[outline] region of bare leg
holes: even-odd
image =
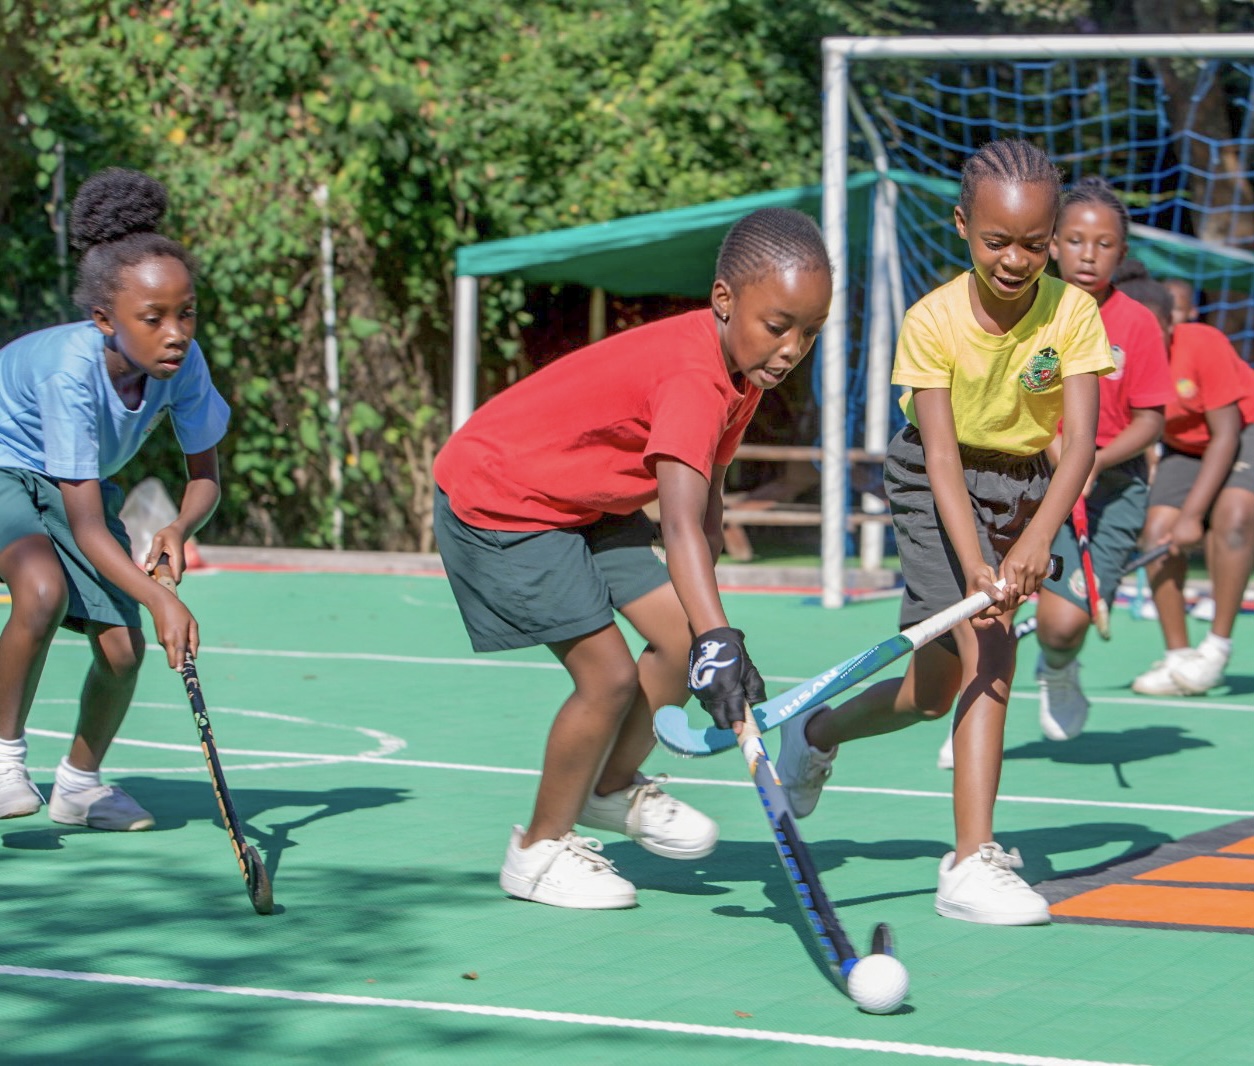
[[[0,737],[15,741],[22,736],[52,641],[67,608],[68,596],[63,569],[50,538],[35,535],[22,538],[8,545],[0,554],[0,575],[9,587],[12,603],[11,614],[0,635]]]
[[[846,741],[889,733],[926,720],[934,720],[948,713],[961,683],[962,673],[959,658],[934,642],[918,650],[911,657],[904,677],[885,680],[877,683],[838,706],[814,715],[807,724],[806,737],[811,746],[823,750],[829,750]],[[958,628],[971,629],[966,622]]]
[[[602,796],[628,787],[656,743],[653,727],[653,712],[667,704],[684,705],[689,695],[687,684],[687,662],[691,639],[688,621],[673,586],[668,583],[623,608],[623,615],[648,642],[637,663],[639,685],[637,694],[614,743],[595,790]]]
[[[979,845],[993,840],[993,810],[999,786],[1004,742],[1004,729],[1009,692],[1015,669],[1015,642],[1010,630],[1009,616],[1004,616],[993,626],[979,631],[968,627],[956,634],[963,666],[963,686],[956,711],[954,734],[954,790],[955,852],[957,862],[975,852]]]
[[[542,839],[561,839],[573,826],[624,720],[636,700],[639,689],[637,666],[621,633],[613,623],[589,635],[549,646],[571,675],[576,687],[561,707],[549,733],[541,779],[531,822],[520,844],[527,848]]]
[[[1169,555],[1147,567],[1147,573],[1167,650],[1177,650],[1189,647],[1183,590],[1187,567],[1187,560],[1184,555]],[[1169,532],[1179,512],[1178,508],[1159,506],[1149,508],[1143,539],[1146,544],[1153,545]]]
[[[1254,564],[1254,493],[1238,488],[1228,488],[1221,491],[1212,510],[1211,529],[1208,539],[1212,592],[1215,602],[1215,616],[1210,630],[1218,637],[1230,638]]]
[[[1035,634],[1047,665],[1054,669],[1060,669],[1075,659],[1084,644],[1091,621],[1088,612],[1056,593],[1041,588],[1036,609],[1037,628]]]
[[[144,652],[143,634],[140,630],[117,626],[91,625],[87,630],[93,653],[93,662],[88,671],[80,697],[80,715],[76,734],[71,745],[69,761],[74,768],[86,772],[97,772],[130,706]]]

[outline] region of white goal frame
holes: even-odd
[[[896,193],[883,156],[850,88],[850,64],[855,61],[930,60],[942,61],[1059,59],[1254,58],[1254,34],[1199,34],[1188,36],[1148,35],[1095,35],[939,37],[830,37],[822,41],[823,85],[822,215],[824,236],[833,264],[833,301],[823,334],[822,439],[821,489],[822,493],[822,602],[825,607],[841,607],[845,601],[847,457],[845,443],[847,423],[846,386],[849,315],[848,205],[846,198],[851,113],[871,141],[872,158],[879,177],[872,257],[875,267],[869,298],[872,310],[867,370],[866,451],[882,454],[888,442],[891,343],[902,313],[900,276],[892,277],[896,246],[891,207]],[[882,551],[882,526],[865,524],[863,560],[878,565]],[[880,203],[889,205],[881,216]]]

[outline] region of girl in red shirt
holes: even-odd
[[[1168,342],[1175,395],[1167,407],[1162,456],[1155,475],[1143,543],[1172,545],[1170,554],[1147,570],[1167,648],[1165,658],[1133,681],[1133,690],[1150,695],[1199,695],[1221,684],[1230,655],[1232,631],[1254,563],[1254,372],[1217,328],[1198,322],[1172,323],[1172,297],[1165,287],[1150,279],[1141,264],[1129,262],[1129,279],[1120,283],[1125,292],[1147,305],[1157,315]],[[1183,593],[1188,551],[1201,545],[1209,527],[1209,566],[1216,609],[1210,631],[1196,649],[1189,646]]]
[[[1125,563],[1134,553],[1145,521],[1149,495],[1146,450],[1163,434],[1165,406],[1174,395],[1162,331],[1153,312],[1115,287],[1111,281],[1126,256],[1129,220],[1126,208],[1103,177],[1087,177],[1076,183],[1065,195],[1051,252],[1063,280],[1088,292],[1097,300],[1116,364],[1116,372],[1099,380],[1100,403],[1094,466],[1084,489],[1093,567],[1101,597],[1112,604]],[[1052,550],[1064,558],[1064,578],[1059,584],[1041,586],[1036,613],[1039,653],[1036,669],[1041,729],[1048,740],[1063,741],[1079,735],[1088,717],[1089,703],[1080,686],[1077,659],[1091,624],[1087,591],[1075,530],[1068,522],[1060,529]]]
[[[776,387],[810,350],[826,319],[832,292],[831,267],[820,230],[808,216],[791,210],[765,208],[734,224],[719,253],[709,307],[623,332],[559,359],[488,401],[450,439],[436,461],[435,531],[451,586],[477,652],[545,645],[569,672],[574,686],[550,731],[538,793],[529,825],[515,825],[500,874],[500,885],[509,895],[556,906],[599,909],[635,906],[636,890],[602,854],[600,841],[574,833],[574,824],[626,834],[653,853],[680,859],[701,859],[715,847],[718,827],[707,817],[663,791],[639,770],[654,744],[653,711],[665,704],[682,704],[692,692],[723,729],[743,720],[744,705],[765,700],[764,687],[720,601],[713,567],[722,546],[723,477],[764,390]],[[658,500],[666,565],[652,551],[654,529],[640,508]],[[614,619],[617,610],[647,642],[637,661]]]

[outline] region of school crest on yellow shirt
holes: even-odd
[[[1023,387],[1030,392],[1041,392],[1048,388],[1059,376],[1060,360],[1055,349],[1047,346],[1030,358],[1020,376],[1020,381]]]

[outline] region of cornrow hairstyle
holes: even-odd
[[[81,253],[74,301],[90,314],[93,308],[112,309],[113,299],[121,287],[121,271],[155,257],[171,257],[184,264],[193,276],[197,273],[195,260],[183,245],[157,232],[168,205],[166,190],[161,183],[139,171],[111,167],[97,173],[84,182],[74,200],[69,221],[69,239],[72,247]]]
[[[966,217],[970,218],[978,186],[983,182],[991,180],[1003,184],[1043,184],[1052,188],[1056,198],[1061,196],[1061,181],[1058,170],[1043,150],[1029,142],[1017,139],[1006,139],[986,143],[967,159],[963,165],[959,205]]]
[[[1086,176],[1073,184],[1063,197],[1061,206],[1063,211],[1074,205],[1089,204],[1104,206],[1115,212],[1119,220],[1122,238],[1126,241],[1129,230],[1130,220],[1127,208],[1106,179],[1099,176]]]
[[[1122,293],[1150,308],[1165,322],[1171,322],[1173,301],[1168,289],[1150,276],[1146,267],[1141,261],[1134,259],[1125,259],[1114,275],[1113,282]]]
[[[745,284],[754,282],[774,273],[794,268],[831,274],[832,265],[819,227],[809,215],[795,209],[777,208],[763,208],[746,215],[733,225],[722,241],[715,268],[715,276],[725,282],[735,291]]]

